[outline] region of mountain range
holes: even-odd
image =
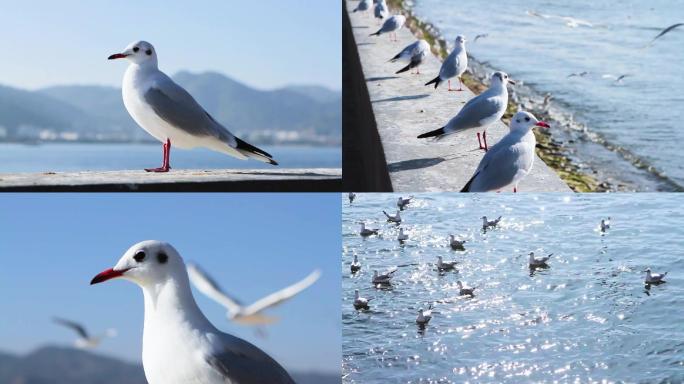
[[[288,141],[338,145],[341,141],[341,92],[317,86],[293,86],[272,90],[258,90],[247,86],[222,74],[213,72],[197,73],[182,71],[173,76],[174,80],[183,87],[216,119],[237,135],[256,143],[268,143]],[[103,141],[141,141],[153,139],[134,122],[125,109],[119,88],[103,86],[56,86],[30,91],[0,85],[0,141],[48,140]]]
[[[18,356],[6,353],[0,352],[0,384],[147,384],[142,366],[125,362],[109,357],[77,349],[71,348],[48,346],[39,349],[24,356]],[[339,384],[341,380],[340,376],[335,374],[290,372],[293,379],[299,384]]]

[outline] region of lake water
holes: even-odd
[[[111,170],[133,170],[160,166],[162,159],[162,145],[152,144],[98,144],[70,143],[62,144],[24,145],[20,144],[0,144],[0,172],[36,172],[59,171]],[[282,168],[341,168],[341,149],[332,147],[264,146],[264,150],[272,154]],[[226,168],[273,169],[273,166],[257,161],[244,161],[219,153],[203,149],[183,150],[173,148],[171,154],[171,167],[177,169],[217,169]]]
[[[680,1],[668,0],[642,1],[638,0],[604,1],[578,0],[574,1],[516,0],[497,1],[488,5],[479,0],[414,0],[414,10],[420,18],[434,23],[451,43],[457,34],[463,34],[468,38],[467,49],[478,61],[488,62],[488,67],[506,71],[515,79],[523,81],[526,86],[520,89],[521,102],[530,105],[527,99],[539,100],[546,93],[552,94],[551,113],[557,123],[553,127],[556,136],[567,143],[582,164],[599,177],[629,190],[681,190],[684,186],[684,153],[679,146],[684,140],[684,97],[680,91],[684,86],[681,64],[684,60],[684,27],[662,36],[650,49],[641,49],[664,28],[672,24],[684,21],[684,7]],[[567,21],[559,18],[570,16],[592,25],[567,26]],[[569,74],[587,71],[588,75],[568,78]],[[614,78],[624,74],[629,75],[619,84]],[[474,42],[474,38],[480,34],[489,35]],[[529,15],[527,11],[535,12],[541,16]]]
[[[347,383],[443,383],[592,382],[669,383],[684,382],[684,258],[682,254],[684,210],[680,194],[641,194],[490,194],[484,195],[420,194],[402,215],[404,229],[411,238],[402,246],[395,240],[398,229],[385,222],[382,210],[395,211],[397,194],[360,194],[351,208],[343,195],[342,311],[343,315],[343,381]],[[378,289],[370,284],[373,269],[386,270],[392,266],[399,266],[391,289]],[[541,254],[553,253],[548,268],[531,273],[527,265],[527,254],[531,251]],[[645,288],[641,271],[648,267],[657,272],[669,271],[666,284]],[[429,301],[435,303],[434,316],[423,334],[415,324],[417,309],[427,307]],[[369,312],[356,312],[352,306],[354,289],[359,289],[362,296],[373,298]],[[434,264],[438,255],[458,262],[459,272],[437,273]],[[480,216],[504,216],[498,229],[482,234]],[[380,230],[380,236],[363,239],[358,234],[361,219]],[[467,240],[465,252],[452,251],[446,242],[450,233]],[[475,298],[460,298],[456,280],[478,287]],[[612,217],[612,228],[603,236],[598,229],[601,218]],[[356,254],[363,266],[359,273],[350,275],[349,264]]]

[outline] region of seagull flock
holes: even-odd
[[[496,145],[488,148],[486,132],[487,127],[500,120],[506,112],[509,103],[508,84],[516,84],[506,73],[498,71],[492,74],[489,89],[469,100],[454,116],[441,127],[418,135],[419,139],[434,138],[435,142],[450,134],[467,130],[476,129],[479,148],[486,152],[473,174],[460,192],[477,192],[500,191],[510,186],[517,193],[519,182],[531,172],[535,157],[536,139],[532,129],[536,127],[550,128],[549,124],[539,120],[520,106],[518,111],[511,119],[508,133]],[[454,48],[443,61],[438,74],[424,85],[434,85],[435,90],[444,81],[448,82],[447,91],[463,91],[461,76],[468,70],[468,58],[465,35],[457,35],[454,41]],[[404,48],[387,62],[405,61],[409,63],[394,74],[400,74],[415,68],[415,74],[420,74],[419,68],[426,60],[430,52],[430,45],[425,39],[419,39]],[[396,42],[396,32],[406,24],[406,17],[401,14],[391,15],[385,0],[375,0],[373,9],[376,18],[384,21],[382,25],[372,36],[379,36],[386,33],[390,35],[390,40]],[[533,11],[527,11],[527,15],[543,19],[560,19],[569,27],[595,27],[591,23],[577,18],[548,15]],[[371,9],[371,5],[367,0],[362,0],[352,12],[363,12]],[[660,37],[684,24],[678,23],[663,30],[650,42],[649,47]],[[451,79],[459,79],[459,89],[451,89]],[[604,75],[614,77],[615,83],[620,83],[628,74],[618,76]],[[588,72],[568,74],[568,78],[586,76]],[[478,34],[473,41],[484,38],[489,34]]]
[[[373,287],[380,290],[391,287],[396,274],[399,270],[399,266],[393,266],[382,272],[374,269],[371,281]],[[528,253],[527,266],[532,277],[537,270],[550,268],[550,263],[553,253],[543,256],[538,256],[533,252]],[[440,275],[449,272],[459,273],[457,266],[459,261],[445,261],[443,255],[438,255],[434,268]],[[646,274],[643,283],[648,287],[665,283],[664,279],[668,272],[655,273],[648,268],[642,272]],[[433,316],[433,303],[428,303],[428,310],[420,309],[415,321],[420,330],[424,330]],[[375,298],[362,297],[358,289],[355,289],[353,306],[358,312],[371,310],[370,301]],[[460,280],[456,280],[460,295],[472,299],[475,295],[475,290],[481,286],[469,286]],[[483,233],[497,229],[502,220],[502,216],[490,221],[487,216],[483,216],[481,229]],[[452,234],[448,234],[447,245],[454,251],[465,251],[465,240],[459,240]],[[372,236],[382,237],[380,230],[366,228],[364,221],[359,221],[361,228],[359,235],[365,238]],[[349,267],[352,275],[357,274],[363,267],[356,254]],[[610,228],[610,217],[601,220],[598,230],[603,236]],[[410,239],[408,235],[400,226],[397,239],[402,246]],[[402,223],[392,222],[398,226]]]

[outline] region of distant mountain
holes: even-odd
[[[142,366],[124,362],[116,359],[77,349],[51,346],[39,349],[25,356],[20,357],[0,352],[0,384],[147,384]],[[299,384],[339,384],[341,380],[339,375],[310,373],[293,373],[292,377]]]
[[[254,89],[221,74],[210,72],[196,74],[182,71],[174,76],[174,80],[187,89],[203,107],[219,121],[237,134],[257,143],[297,140],[331,144],[341,142],[341,92],[315,86],[293,86],[267,91]],[[150,136],[138,127],[126,111],[118,88],[99,86],[58,86],[32,91],[0,86],[0,140],[19,140],[23,139],[54,140],[76,137],[80,140],[113,140],[128,141],[151,140]]]

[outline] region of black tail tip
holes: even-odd
[[[270,159],[269,160],[269,164],[276,166],[280,165],[277,163],[279,162],[274,161],[276,160]]]
[[[439,136],[443,135],[445,132],[444,133],[444,128],[439,128],[439,129],[422,134],[416,137],[419,138],[419,139],[432,137]]]

